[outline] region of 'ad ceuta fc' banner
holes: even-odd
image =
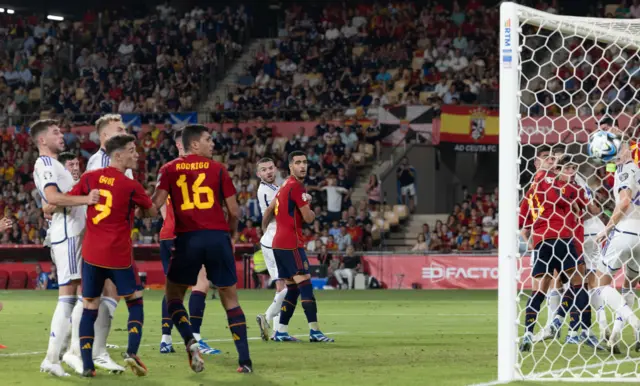
[[[499,275],[497,255],[450,254],[448,255],[411,255],[363,256],[364,267],[370,275],[375,276],[387,289],[410,289],[415,287],[425,289],[497,289]],[[531,261],[529,256],[524,256],[519,261],[519,287],[525,289],[531,289],[530,275],[531,271]],[[622,285],[623,277],[622,273],[616,276],[616,284],[619,289]]]
[[[497,145],[499,140],[499,113],[497,109],[490,109],[479,106],[460,106],[446,105],[441,108],[441,118],[433,121],[434,143],[444,143],[490,145]],[[589,134],[597,129],[602,116],[584,116],[566,115],[554,117],[525,117],[520,120],[518,130],[523,144],[537,144],[574,143],[572,142],[583,143],[587,142]],[[631,124],[631,116],[622,114],[616,117],[619,127],[624,130]]]

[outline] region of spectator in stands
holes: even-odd
[[[424,233],[419,233],[417,236],[417,242],[411,250],[411,251],[416,252],[426,252],[429,248],[426,242],[425,235]]]
[[[47,288],[48,280],[49,276],[47,273],[43,272],[42,268],[40,264],[36,264],[35,268],[36,276],[36,290],[46,290]]]
[[[319,190],[326,192],[327,212],[327,218],[329,221],[340,220],[342,210],[343,196],[348,194],[350,192],[345,188],[336,186],[336,180],[333,178],[327,179],[328,185],[321,188]]]
[[[485,215],[482,220],[482,226],[487,230],[491,230],[497,227],[498,225],[498,220],[495,214],[495,211],[493,207],[489,207]]]
[[[403,157],[402,164],[397,169],[397,174],[400,197],[400,202],[405,205],[407,205],[412,214],[414,210],[416,192],[415,185],[415,169],[410,165],[407,157]]]
[[[339,229],[339,232],[337,236],[334,236],[337,244],[338,246],[338,250],[342,252],[346,250],[348,247],[352,246],[352,239],[350,234],[348,233],[345,225],[341,225]]]
[[[371,210],[377,210],[378,206],[382,203],[382,188],[381,183],[378,178],[376,174],[370,174],[369,181],[367,187],[368,203]]]
[[[355,251],[353,246],[349,246],[346,251],[342,258],[339,266],[333,273],[340,286],[340,289],[352,289],[354,280],[355,274],[361,271],[361,260],[359,256],[355,256]]]

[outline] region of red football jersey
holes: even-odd
[[[589,200],[586,190],[580,186],[574,183],[569,183],[564,186],[565,194],[571,197],[575,197],[571,203],[570,212],[568,213],[566,222],[568,227],[573,230],[574,239],[575,243],[574,244],[579,256],[581,256],[583,252],[584,238],[584,220],[585,210]]]
[[[93,189],[99,189],[101,198],[99,204],[88,206],[87,213],[86,231],[82,245],[82,254],[85,261],[90,264],[102,267],[121,269],[130,267],[133,262],[131,234],[133,222],[133,212],[136,205],[144,209],[152,208],[151,200],[140,183],[127,177],[124,173],[112,167],[86,172],[68,194],[73,195],[86,195]]]
[[[573,215],[571,211],[571,204],[576,198],[577,190],[564,187],[566,184],[556,179],[556,175],[551,172],[547,172],[545,178],[537,178],[527,192],[520,206],[519,229],[532,227],[533,244],[537,245],[542,241],[546,239],[556,239],[560,238],[569,239],[573,237],[573,230],[570,223],[569,217]]]
[[[162,227],[159,233],[159,240],[173,240],[175,237],[175,219],[172,204],[169,196],[165,205],[165,216]]]
[[[306,191],[302,183],[292,176],[283,183],[275,197],[276,202],[274,210],[274,214],[276,222],[276,232],[273,240],[272,247],[276,249],[288,249],[305,248],[302,232],[303,218],[299,209],[309,204],[304,195]]]
[[[158,177],[157,189],[168,191],[171,198],[175,221],[175,234],[193,231],[204,230],[218,230],[229,231],[229,225],[225,217],[223,205],[225,199],[236,194],[236,190],[224,165],[208,158],[196,155],[188,155],[176,159],[164,165],[160,170]]]

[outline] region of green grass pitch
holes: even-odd
[[[272,300],[272,291],[241,291],[240,301],[247,317],[251,351],[255,373],[248,375],[235,373],[237,356],[219,300],[208,300],[202,331],[202,336],[210,340],[210,345],[223,351],[222,355],[205,357],[206,371],[196,375],[189,370],[183,345],[177,345],[177,354],[159,355],[161,291],[145,291],[145,320],[142,346],[139,354],[149,369],[149,376],[139,379],[130,372],[115,376],[99,370],[97,379],[87,380],[76,376],[60,379],[38,372],[47,345],[50,321],[57,297],[55,291],[0,291],[0,299],[5,304],[0,316],[0,343],[9,347],[0,351],[0,385],[78,385],[82,384],[111,385],[225,385],[399,385],[468,385],[495,380],[497,371],[497,295],[495,291],[320,291],[316,293],[322,330],[336,339],[335,344],[310,344],[307,339],[308,330],[302,309],[298,306],[289,331],[302,338],[302,343],[265,343],[258,339],[255,315],[264,311]],[[117,310],[109,342],[125,348],[127,340],[126,325],[127,309],[122,303]],[[110,350],[112,357],[119,361],[121,350]],[[174,342],[181,342],[179,335],[174,330]],[[543,383],[522,383],[528,385]]]

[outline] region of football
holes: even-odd
[[[591,135],[588,145],[588,156],[595,160],[604,163],[609,162],[615,159],[620,148],[621,140],[617,135],[604,131],[597,131]]]

